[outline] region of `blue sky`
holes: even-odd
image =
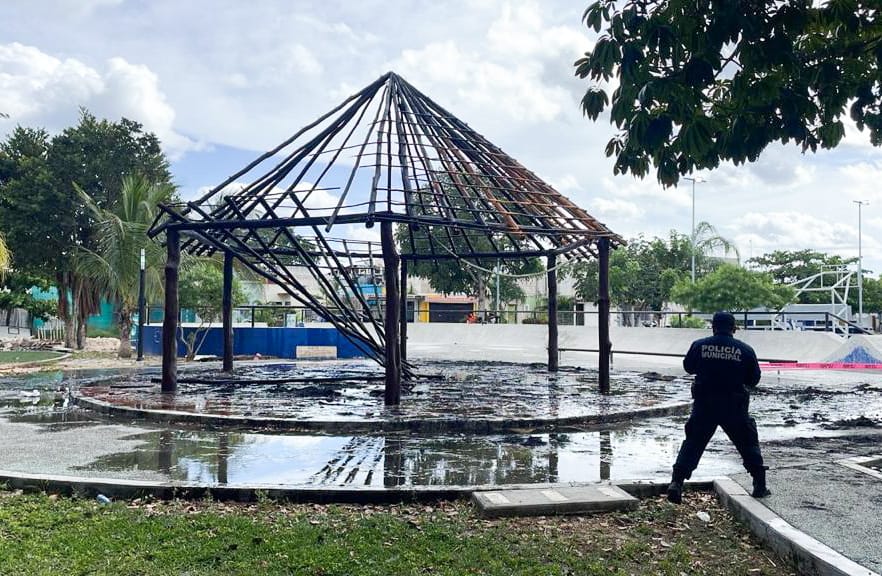
[[[388,70],[395,71],[625,237],[665,235],[672,228],[688,234],[691,223],[691,184],[665,190],[653,180],[612,175],[612,162],[602,152],[613,131],[605,120],[593,123],[583,118],[577,106],[587,84],[573,76],[573,63],[596,39],[579,21],[586,4],[564,0],[465,0],[259,1],[6,0],[0,31],[0,108],[12,118],[0,121],[0,137],[19,123],[57,131],[75,122],[80,105],[108,118],[131,117],[159,135],[173,163],[174,176],[185,198],[216,184]],[[867,137],[848,126],[846,142],[836,150],[804,155],[795,147],[770,146],[756,165],[726,166],[702,175],[708,182],[696,185],[696,219],[712,222],[723,235],[735,240],[744,258],[777,249],[815,249],[847,256],[857,255],[858,208],[851,200],[865,200],[862,238],[865,267],[882,272],[882,150],[870,146]]]

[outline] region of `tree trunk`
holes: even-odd
[[[486,322],[487,310],[486,287],[485,279],[482,273],[476,273],[477,278],[478,308],[482,319]]]
[[[77,350],[83,350],[85,347],[88,310],[84,301],[84,292],[85,288],[83,284],[82,280],[74,280],[75,287],[74,294],[75,303],[76,343]]]
[[[76,347],[78,350],[82,350],[85,348],[87,333],[87,319],[80,317],[77,319],[76,336]]]
[[[118,351],[118,357],[122,359],[129,359],[132,355],[132,350],[130,337],[132,324],[131,314],[128,310],[122,309],[119,314],[119,337],[120,341]]]
[[[69,349],[74,349],[76,344],[76,325],[74,316],[71,314],[64,318],[65,332],[65,347]]]
[[[68,294],[71,290],[70,278],[68,274],[59,272],[56,276],[58,291],[58,316],[64,321],[65,329],[64,341],[67,348],[73,349],[75,344],[75,304],[72,298],[68,301]]]

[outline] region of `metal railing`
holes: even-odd
[[[859,334],[872,334],[871,330],[845,318],[829,312],[798,311],[781,313],[740,311],[734,313],[739,330],[809,331],[832,332],[842,335]],[[470,323],[470,313],[474,315],[473,322],[480,324],[548,324],[548,315],[545,309],[469,310],[415,311],[408,307],[408,321],[422,323]],[[306,307],[274,304],[255,304],[235,307],[233,311],[233,324],[267,327],[291,327],[326,321],[318,313]],[[712,314],[653,310],[637,311],[615,310],[610,312],[612,324],[624,327],[684,327],[709,328]],[[562,326],[598,326],[597,310],[567,310],[557,311],[558,324]],[[179,322],[220,326],[220,315],[216,308],[201,316],[199,310],[181,308]],[[147,306],[148,324],[162,323],[164,313],[162,306]]]

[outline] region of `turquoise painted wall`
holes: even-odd
[[[114,309],[113,305],[106,300],[102,300],[99,313],[95,315],[90,316],[87,321],[87,326],[91,328],[103,330],[115,330],[116,324]],[[48,290],[42,290],[36,287],[32,287],[30,292],[33,297],[38,300],[57,300],[58,296],[58,291],[56,287],[52,287]],[[39,328],[43,325],[42,321],[37,320],[34,327]]]

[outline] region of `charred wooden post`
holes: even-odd
[[[400,285],[400,361],[403,364],[407,362],[407,332],[408,328],[407,323],[407,283],[408,267],[407,260],[401,260]]]
[[[599,389],[602,394],[608,394],[610,390],[610,362],[611,344],[609,334],[609,316],[610,308],[609,285],[609,262],[610,242],[608,238],[600,238],[598,242],[598,259],[599,267],[598,280],[599,284],[598,289],[598,334],[599,338],[598,343],[599,354],[598,367]]]
[[[177,352],[177,333],[179,314],[178,285],[178,276],[180,260],[180,236],[177,229],[168,229],[166,236],[167,258],[165,268],[165,304],[162,337],[162,373],[161,392],[166,393],[175,392],[177,387],[177,374],[176,370]]]
[[[558,338],[558,302],[556,269],[556,254],[550,254],[547,259],[548,308],[548,372],[557,372],[559,361]]]
[[[232,315],[232,295],[233,273],[233,256],[231,251],[224,252],[222,307],[223,339],[223,361],[222,370],[230,373],[233,369],[233,351],[234,343],[233,338]]]
[[[393,232],[393,224],[389,221],[382,221],[381,226],[381,240],[384,264],[385,296],[385,319],[384,323],[385,339],[385,389],[384,400],[386,405],[398,405],[400,401],[401,375],[400,365],[399,312],[399,299],[398,282],[400,260],[396,250]]]

